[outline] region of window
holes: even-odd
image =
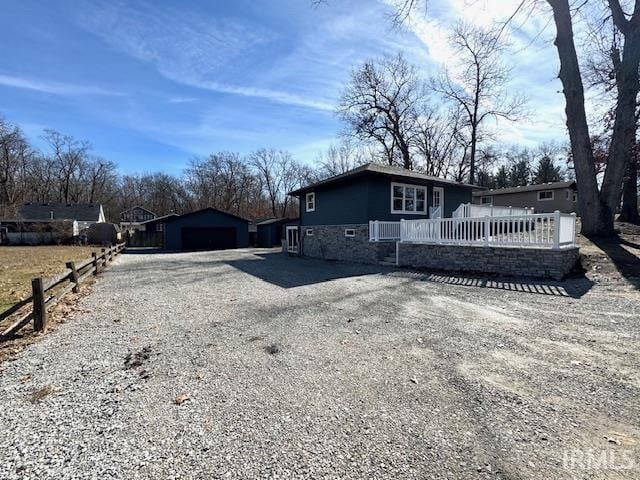
[[[164,225],[162,223],[158,223],[157,225],[156,223],[156,232],[160,232],[164,231]]]
[[[574,192],[572,196],[572,200],[573,202],[577,202],[577,193]]]
[[[551,190],[547,190],[545,191],[539,191],[538,194],[538,201],[554,200],[554,192]]]
[[[313,236],[313,230],[312,228],[308,228],[307,230],[306,228],[306,236]]]
[[[426,202],[427,188],[423,186],[409,185],[405,184],[391,183],[391,213],[400,213],[417,214],[426,213]]]
[[[345,237],[355,237],[355,229],[345,229]]]
[[[481,197],[481,204],[492,204],[492,197],[490,196],[485,196]]]
[[[569,200],[570,196],[570,190],[565,190],[565,199],[568,200]]]
[[[315,194],[316,193],[312,192],[306,194],[306,210],[307,212],[311,212],[315,211]]]

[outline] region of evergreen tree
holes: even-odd
[[[533,176],[533,184],[539,184],[553,182],[558,182],[563,180],[563,177],[560,166],[556,166],[552,158],[548,156],[544,156],[539,161]]]
[[[494,178],[495,188],[501,189],[502,188],[506,188],[510,186],[509,173],[505,165],[503,165],[498,168]]]
[[[529,162],[525,159],[521,159],[514,162],[511,167],[509,173],[509,182],[511,187],[522,186],[529,185],[531,177],[531,172]]]

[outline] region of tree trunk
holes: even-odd
[[[640,41],[640,29],[628,30],[625,36],[625,41],[622,59],[616,66],[617,99],[616,112],[609,155],[601,192],[602,200],[614,214],[618,206],[624,182],[626,189],[625,174],[630,173],[629,166],[635,162],[631,161],[637,128],[636,119],[636,103],[639,87]],[[637,166],[630,168],[634,183],[637,176]],[[637,198],[636,184],[628,190],[633,190]],[[635,208],[637,215],[637,202]],[[632,194],[631,191],[625,193]]]
[[[636,162],[632,160],[629,163],[624,183],[622,197],[622,205],[621,209],[620,220],[623,221],[636,224],[640,224],[640,214],[638,210],[638,166]]]
[[[557,29],[557,35],[554,43],[558,52],[560,63],[559,77],[562,82],[566,105],[567,126],[569,134],[576,175],[578,195],[578,205],[582,221],[582,233],[589,235],[608,235],[613,233],[613,211],[602,202],[599,194],[596,176],[594,158],[589,133],[585,110],[583,85],[574,41],[571,17],[568,0],[547,0],[553,10],[554,21]]]

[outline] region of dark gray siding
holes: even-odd
[[[301,225],[334,225],[368,223],[368,183],[366,177],[360,177],[341,184],[329,186],[315,191],[316,197],[315,212],[306,212],[306,194],[300,198],[301,216]]]
[[[196,213],[175,218],[165,224],[165,249],[170,250],[182,250],[182,227],[236,227],[236,239],[238,248],[245,248],[249,246],[248,222],[223,213],[210,210],[206,210]]]
[[[330,186],[316,191],[316,212],[306,212],[306,204],[304,195],[300,200],[301,212],[301,225],[327,225],[364,224],[372,220],[391,221],[428,218],[428,211],[432,204],[433,183],[426,181],[414,181],[398,180],[397,183],[427,186],[427,197],[428,203],[427,214],[391,214],[391,184],[395,181],[389,177],[372,175],[352,179],[347,182]],[[471,189],[457,186],[444,185],[444,217],[450,217],[452,212],[462,203],[470,203],[472,198]]]

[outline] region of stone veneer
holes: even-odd
[[[395,242],[369,242],[369,224],[348,224],[346,225],[324,225],[302,226],[300,234],[301,251],[303,256],[326,259],[350,261],[362,263],[377,263],[386,257],[395,255]],[[355,229],[355,237],[345,237],[345,229]],[[313,235],[306,235],[307,229],[313,229]]]
[[[524,248],[437,245],[433,245],[406,243],[398,243],[399,266],[430,269],[469,272],[494,273],[517,276],[544,278],[563,279],[575,266],[579,259],[579,251],[577,247],[559,250]]]
[[[492,273],[515,276],[562,279],[574,268],[579,259],[579,248],[570,248],[559,250],[527,248],[470,246],[438,245],[411,243],[398,243],[398,265],[402,267],[421,268],[446,271],[477,273]],[[348,224],[346,225],[318,225],[301,227],[300,238],[301,251],[303,256],[333,260],[340,260],[364,263],[378,263],[386,257],[395,256],[397,242],[369,242],[369,224]],[[345,237],[345,229],[355,229],[355,237]],[[313,229],[313,235],[306,235],[306,229]]]

